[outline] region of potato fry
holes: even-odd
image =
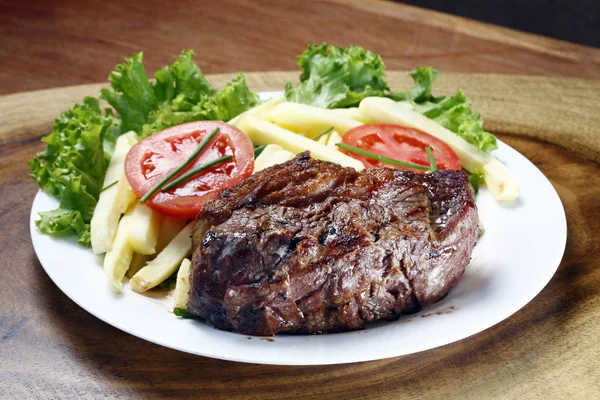
[[[239,122],[238,126],[252,141],[256,145],[263,145],[276,144],[293,154],[297,154],[307,150],[311,151],[311,156],[317,159],[334,162],[347,167],[352,167],[360,171],[364,169],[364,165],[359,161],[327,146],[323,145],[303,136],[294,133],[269,122],[255,117],[251,115],[245,115]]]
[[[190,287],[190,283],[189,276],[191,263],[189,259],[184,258],[179,268],[177,275],[176,284],[174,294],[174,308],[179,308],[186,309],[189,296]]]
[[[268,115],[270,119],[272,119],[274,123],[296,128],[298,130],[308,132],[310,137],[315,135],[332,126],[338,133],[343,134],[350,129],[363,124],[362,123],[332,110],[301,104],[289,102],[284,102],[273,108]]]
[[[511,201],[516,199],[519,195],[519,187],[514,179],[504,164],[502,164],[498,159],[494,159],[483,166],[484,175],[484,179],[487,187],[495,199],[502,201]]]
[[[255,116],[259,118],[264,118],[264,116],[268,114],[274,107],[281,103],[285,101],[285,96],[280,96],[268,100],[237,116],[228,122],[231,125],[237,125],[237,124],[242,116],[247,114]]]
[[[331,132],[326,144],[331,147],[335,148],[337,151],[338,147],[336,145],[336,144],[341,142],[342,141],[342,137],[335,131],[333,131]]]
[[[282,149],[280,145],[267,145],[260,155],[255,159],[254,168],[254,173],[262,170],[272,166],[278,164],[285,162],[293,158],[295,156],[292,153]]]
[[[124,166],[125,158],[130,149],[137,143],[138,139],[135,132],[130,132],[118,137],[114,152],[108,167],[104,182],[104,187],[109,187],[101,192],[90,224],[91,242],[93,252],[97,254],[107,252],[112,246],[119,219],[136,197],[125,175]]]
[[[164,217],[160,228],[156,245],[156,252],[159,253],[166,247],[187,224],[187,219],[183,218],[169,217]],[[143,255],[138,253],[134,253],[131,263],[126,275],[129,278],[133,277],[140,269],[144,267],[147,262],[153,258],[157,254],[149,255]]]
[[[125,275],[129,278],[133,277],[137,272],[145,266],[147,262],[153,258],[153,255],[145,255],[134,252],[130,265]]]
[[[131,205],[129,209],[119,222],[113,243],[111,247],[106,253],[103,266],[105,275],[114,288],[121,292],[123,286],[122,281],[131,263],[134,251],[127,239],[128,233],[128,229],[127,225],[133,211],[135,205]]]
[[[190,254],[191,250],[191,239],[190,237],[193,223],[189,223],[158,255],[132,277],[129,284],[134,292],[142,293],[158,285],[170,277],[176,271],[182,260]]]
[[[135,252],[144,255],[150,255],[156,253],[156,246],[162,220],[162,215],[156,212],[144,204],[137,203],[127,221],[127,239]]]
[[[364,124],[374,123],[375,121],[361,113],[357,107],[353,107],[351,108],[330,109],[332,112],[343,116],[349,118],[353,119]]]

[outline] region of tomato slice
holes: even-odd
[[[369,151],[376,154],[397,160],[425,166],[430,166],[425,148],[430,147],[438,169],[450,169],[461,170],[461,165],[455,152],[444,142],[428,134],[416,129],[390,124],[365,124],[349,130],[342,138],[342,143]],[[341,149],[344,153],[359,160],[368,168],[382,166],[399,169],[404,169],[424,174],[424,171],[383,163],[365,156]]]
[[[141,197],[169,173],[186,161],[202,141],[207,136],[217,127],[221,129],[217,135],[189,166],[182,171],[178,176],[192,169],[226,155],[232,155],[233,159],[214,166],[202,172],[190,180],[166,192],[158,191],[145,204],[162,214],[181,217],[194,218],[206,202],[213,198],[222,190],[238,183],[252,174],[254,163],[253,145],[248,137],[238,129],[224,122],[212,121],[198,121],[169,128],[153,135],[139,142],[131,149],[126,158],[125,165],[126,176],[134,192]]]

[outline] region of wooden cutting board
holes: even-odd
[[[96,95],[102,85],[85,85],[0,96],[0,269],[4,282],[0,296],[0,392],[16,397],[35,394],[41,397],[79,397],[78,386],[97,396],[113,397],[118,394],[167,396],[175,391],[192,396],[210,395],[221,398],[276,398],[327,398],[336,395],[346,398],[387,398],[409,393],[410,397],[511,398],[562,398],[576,394],[581,398],[595,398],[600,391],[600,246],[600,122],[600,81],[566,78],[477,74],[443,74],[435,91],[448,95],[461,86],[484,116],[485,127],[532,160],[553,183],[564,204],[568,221],[568,241],[565,256],[554,278],[542,292],[522,310],[496,326],[457,343],[405,357],[351,365],[311,367],[258,366],[214,360],[170,350],[130,336],[96,319],[69,300],[46,276],[34,255],[29,236],[28,213],[37,187],[29,177],[26,161],[43,148],[38,138],[50,131],[54,117],[86,95]],[[285,82],[296,80],[297,72],[247,73],[248,84],[256,91],[281,90]],[[389,72],[391,88],[405,87],[411,81],[404,72]],[[220,87],[233,75],[213,75],[208,78]],[[57,383],[47,392],[42,389],[49,373]],[[15,382],[36,382],[30,387],[10,384]]]

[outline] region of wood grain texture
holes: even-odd
[[[600,50],[541,37],[400,4],[375,0],[287,0],[236,0],[204,1],[182,0],[175,5],[162,1],[133,0],[129,1],[107,0],[50,0],[31,2],[16,0],[0,0],[0,94],[105,81],[109,71],[126,56],[143,50],[150,70],[155,70],[173,61],[181,49],[195,49],[202,69],[207,73],[296,69],[295,58],[309,43],[328,42],[341,45],[357,44],[381,54],[390,70],[410,70],[416,65],[431,65],[444,71],[459,72],[538,74],[600,78]]]
[[[600,91],[598,80],[489,75],[493,73],[561,75],[582,78],[600,78],[599,51],[402,5],[376,1],[263,1],[181,2],[175,7],[165,2],[130,2],[53,0],[38,2],[0,0],[0,94],[105,81],[106,75],[125,55],[144,49],[150,71],[172,61],[181,48],[196,48],[202,68],[208,73],[296,69],[294,57],[310,42],[358,43],[382,54],[390,70],[410,70],[417,64],[431,64],[445,71],[487,74],[443,74],[438,87],[445,94],[462,85],[484,116],[487,127],[534,162],[555,186],[565,206],[568,223],[568,240],[565,256],[555,276],[541,294],[515,315],[482,333],[442,348],[394,359],[338,366],[308,367],[262,366],[220,361],[181,353],[140,340],[96,319],[73,303],[52,283],[39,264],[29,238],[29,212],[36,189],[25,162],[44,146],[37,140],[50,129],[53,118],[84,95],[98,93],[97,85],[0,96],[0,321],[0,398],[22,399],[177,398],[258,399],[342,398],[349,399],[447,398],[451,399],[512,398],[529,399],[597,398],[600,391],[600,217],[600,171],[597,134]],[[257,90],[279,89],[298,73],[248,74],[250,85]],[[389,73],[393,87],[409,83],[404,73]],[[221,85],[228,76],[210,76],[211,81]]]

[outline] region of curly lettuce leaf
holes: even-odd
[[[242,74],[238,74],[223,90],[209,94],[198,92],[180,93],[170,102],[165,102],[149,115],[149,123],[143,126],[142,136],[146,137],[156,132],[172,126],[194,121],[205,120],[218,120],[227,121],[255,106],[259,103],[258,96],[249,89]]]
[[[356,106],[366,96],[385,96],[397,101],[409,101],[415,110],[434,120],[486,153],[497,148],[495,136],[483,129],[483,123],[480,114],[471,109],[471,103],[460,89],[454,96],[447,98],[443,96],[435,97],[432,93],[432,85],[440,75],[438,71],[430,67],[418,67],[410,73],[414,83],[413,87],[403,92],[391,92],[385,80],[385,67],[379,55],[366,51],[360,47],[354,46],[346,48],[324,44],[311,46],[298,57],[298,63],[302,69],[299,85],[294,88],[290,83],[286,85],[286,100],[312,105],[323,108],[335,108]]]
[[[34,222],[41,232],[47,235],[56,236],[69,236],[75,234],[78,236],[78,242],[85,247],[91,247],[90,224],[84,222],[80,212],[75,210],[70,210],[59,208],[51,211],[43,212],[39,213],[40,219]]]
[[[364,98],[370,96],[382,96],[389,88],[384,80],[385,66],[380,56],[357,46],[352,46],[347,48],[328,45],[324,43],[320,45],[311,45],[298,58],[298,64],[302,69],[300,77],[300,84],[294,88],[288,83],[285,89],[285,93],[287,100],[300,103],[308,104],[323,108],[336,108],[356,106]]]
[[[468,172],[468,178],[471,185],[472,186],[475,193],[478,193],[479,188],[484,182],[484,173],[482,169],[478,168],[471,172]]]
[[[488,153],[497,148],[497,141],[495,136],[483,129],[483,121],[480,114],[471,108],[472,104],[460,88],[452,97],[446,98],[439,98],[422,102],[413,101],[414,110],[419,112],[460,136],[468,142],[474,145],[481,151]]]
[[[175,82],[176,94],[185,93],[189,94],[193,93],[200,94],[213,95],[217,92],[206,79],[198,66],[193,60],[195,53],[191,50],[186,51],[182,51],[180,55],[171,68],[172,70]]]
[[[51,133],[41,140],[47,144],[45,151],[39,153],[28,163],[31,170],[31,176],[38,184],[41,189],[59,199],[61,204],[58,209],[40,214],[41,219],[35,223],[42,232],[51,235],[65,235],[75,233],[79,236],[80,243],[89,246],[89,226],[99,195],[108,163],[111,154],[106,143],[115,139],[121,130],[119,124],[111,112],[102,113],[97,99],[86,97],[82,103],[63,113],[56,119]]]
[[[140,132],[142,127],[147,121],[148,114],[154,109],[158,107],[159,101],[153,88],[147,76],[143,61],[143,53],[140,52],[132,55],[131,57],[126,59],[125,63],[117,65],[114,71],[110,73],[109,78],[113,91],[106,89],[101,90],[100,97],[108,102],[118,113],[122,122],[122,128],[124,132],[132,130]]]
[[[179,95],[183,93],[188,94],[198,94],[213,95],[216,91],[206,79],[197,64],[192,61],[195,54],[191,49],[187,51],[182,51],[178,58],[172,65],[166,66],[153,74],[156,80],[153,84],[154,91],[160,103],[170,102]]]
[[[406,92],[390,92],[385,96],[397,101],[404,101],[409,100],[417,103],[430,102],[436,103],[444,99],[444,97],[434,97],[431,93],[431,87],[440,74],[439,72],[431,67],[417,67],[410,74],[414,82],[414,86]]]
[[[206,79],[198,66],[193,60],[194,54],[193,50],[182,51],[175,62],[155,72],[155,81],[150,83],[143,65],[142,53],[135,54],[120,65],[109,76],[113,91],[105,89],[101,92],[101,97],[114,107],[121,117],[124,131],[133,130],[144,137],[166,128],[188,122],[203,120],[229,120],[259,103],[258,96],[247,87],[244,77],[240,74],[221,91],[215,90]]]

